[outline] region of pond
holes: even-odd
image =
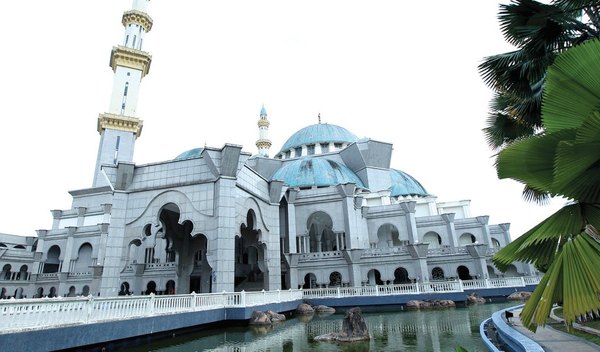
[[[469,351],[487,351],[480,339],[479,324],[494,312],[517,304],[513,302],[500,302],[430,311],[416,311],[404,310],[400,307],[379,307],[377,311],[362,311],[372,338],[369,342],[341,343],[319,342],[312,341],[315,336],[340,330],[345,310],[341,308],[337,314],[309,318],[295,317],[269,328],[244,326],[209,329],[164,340],[126,350],[130,352],[145,351],[176,352],[185,351],[217,351],[230,352],[281,351],[285,352],[300,351],[342,351],[346,352],[381,351],[417,351],[421,352],[454,351],[455,347],[461,345]]]

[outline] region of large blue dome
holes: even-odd
[[[359,177],[347,167],[329,159],[321,158],[305,158],[303,159],[297,159],[286,163],[279,169],[275,173],[271,179],[283,181],[289,187],[333,186],[348,183],[354,183],[361,188],[365,188]]]
[[[358,137],[343,127],[331,124],[314,124],[301,129],[295,133],[286,141],[281,149],[281,153],[294,148],[304,145],[329,142],[350,143],[358,141]]]
[[[389,172],[391,180],[391,187],[389,188],[391,192],[390,196],[409,196],[407,195],[416,196],[425,196],[429,195],[425,189],[416,179],[409,175],[399,170],[391,169],[390,168]]]

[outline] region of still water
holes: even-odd
[[[487,351],[480,339],[479,330],[480,323],[494,312],[517,304],[513,302],[504,302],[430,311],[412,311],[400,310],[400,307],[388,308],[384,311],[373,312],[363,311],[363,316],[368,326],[372,339],[366,342],[342,343],[316,342],[312,340],[316,336],[340,330],[343,318],[343,311],[332,315],[324,316],[315,315],[312,319],[295,317],[269,328],[241,327],[231,327],[209,330],[181,336],[128,350],[129,352],[148,351],[173,352],[194,351],[249,352],[336,351],[352,352],[407,351],[431,352],[444,351],[454,351],[456,346],[461,345],[469,351]]]

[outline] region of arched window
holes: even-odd
[[[11,266],[10,264],[6,264],[5,266],[4,264],[2,271],[0,275],[0,279],[6,280],[10,280],[11,276]]]
[[[60,249],[61,248],[56,245],[54,245],[49,248],[47,255],[47,258],[44,264],[43,271],[43,273],[55,273],[59,271],[60,264],[60,260],[59,258],[61,253]]]
[[[461,246],[465,246],[477,242],[476,238],[473,234],[469,233],[463,233],[459,238],[459,245]]]
[[[445,278],[444,272],[440,267],[436,267],[434,268],[433,268],[431,273],[433,281],[434,280],[444,280]]]
[[[329,279],[330,280],[329,285],[331,287],[337,287],[341,286],[342,282],[342,276],[339,272],[335,271],[330,274]]]
[[[90,268],[93,264],[92,259],[92,246],[88,243],[84,243],[79,249],[77,259],[74,266],[73,270],[78,273],[89,272]]]
[[[428,242],[429,244],[429,248],[431,249],[440,248],[442,244],[442,240],[440,236],[435,232],[429,232],[425,234],[423,238],[423,242]]]

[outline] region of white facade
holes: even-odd
[[[470,216],[469,200],[441,203],[411,176],[390,167],[392,148],[390,143],[358,138],[342,127],[318,123],[294,133],[274,158],[268,158],[268,119],[261,113],[259,137],[259,155],[253,156],[234,143],[218,148],[204,147],[189,151],[174,159],[145,165],[135,165],[132,161],[135,141],[141,131],[141,121],[134,118],[141,79],[147,73],[150,57],[141,50],[143,36],[151,27],[152,21],[145,13],[148,0],[137,0],[123,18],[125,29],[124,49],[113,49],[115,80],[109,112],[99,117],[100,142],[95,178],[91,188],[70,191],[73,200],[71,209],[52,211],[54,219],[51,229],[38,231],[38,237],[22,237],[0,234],[0,297],[140,294],[271,290],[304,287],[383,285],[410,282],[427,282],[452,278],[470,279],[534,274],[530,265],[516,264],[506,273],[499,273],[491,262],[492,254],[510,242],[509,224],[488,224],[488,216]],[[129,55],[141,63],[139,69],[126,66],[122,57]]]

